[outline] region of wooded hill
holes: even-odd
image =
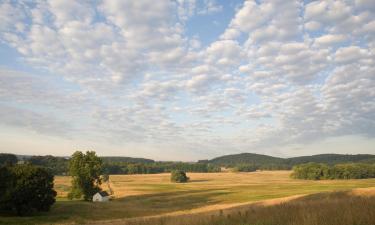
[[[323,163],[331,165],[345,163],[354,163],[359,162],[368,163],[375,162],[375,155],[365,154],[350,155],[346,154],[321,154],[317,155],[286,158],[275,157],[271,156],[251,153],[242,153],[240,154],[227,155],[208,160],[204,160],[205,162],[210,163],[217,165],[229,167],[233,167],[237,166],[241,164],[249,164],[258,165],[260,168],[265,167],[278,167],[282,168],[286,167],[290,168],[295,165],[312,162],[319,163]]]

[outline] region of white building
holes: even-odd
[[[101,192],[97,192],[93,197],[93,202],[104,202],[109,201],[110,197],[108,193],[105,191],[99,191]]]

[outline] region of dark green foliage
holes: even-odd
[[[103,166],[105,172],[109,174],[154,174],[159,173],[170,172],[174,170],[183,170],[189,172],[204,172],[202,173],[211,172],[220,172],[221,170],[219,166],[213,164],[199,163],[194,163],[172,162],[156,162],[150,163],[145,164],[139,163],[105,163]]]
[[[242,153],[240,154],[228,155],[215,158],[208,161],[211,163],[219,165],[231,167],[235,166],[239,164],[253,164],[257,165],[266,164],[282,164],[284,160],[283,158],[274,157],[265,155],[250,153]]]
[[[12,154],[2,153],[0,153],[0,166],[7,165],[12,165],[16,164],[18,160],[16,155]]]
[[[81,198],[83,195],[83,199],[87,201],[91,200],[93,196],[96,192],[100,191],[101,178],[100,176],[102,172],[102,160],[98,157],[94,151],[87,151],[85,154],[77,150],[72,156],[69,162],[69,173],[72,177],[72,189],[68,196],[70,198]]]
[[[14,178],[12,172],[10,168],[12,168],[9,166],[4,166],[0,167],[0,210],[4,210],[11,207],[9,204],[10,204],[10,198],[12,194],[12,188],[14,184]]]
[[[358,179],[371,178],[375,178],[375,164],[374,164],[352,163],[350,164],[339,164],[332,167],[330,171],[330,177],[334,179]]]
[[[336,154],[318,154],[320,155],[306,156],[305,156],[290,158],[286,160],[289,165],[296,165],[311,162],[330,164],[331,165],[343,163],[362,162],[364,162],[368,160],[375,160],[375,155],[363,154],[352,155]]]
[[[293,167],[293,172],[291,176],[294,178],[299,179],[319,180],[322,179],[358,179],[371,178],[375,178],[375,164],[354,163],[346,164],[340,164],[332,166],[326,164],[310,163],[306,163],[308,164],[303,164]]]
[[[234,166],[234,171],[243,172],[252,172],[256,171],[258,167],[254,164],[241,164],[237,165],[235,168]]]
[[[4,211],[12,211],[17,213],[17,215],[22,215],[36,211],[48,211],[55,200],[56,193],[53,189],[53,175],[43,168],[27,164],[17,165],[10,167],[4,167],[0,169],[1,179],[2,183],[0,187],[2,194],[0,200],[0,209]]]
[[[171,181],[174,182],[179,183],[183,183],[188,182],[189,178],[184,171],[180,170],[175,170],[171,172]]]
[[[330,154],[322,154],[318,155],[297,157],[289,158],[281,158],[258,154],[248,153],[243,153],[239,154],[228,155],[219,157],[207,161],[210,163],[221,166],[230,167],[236,167],[242,164],[249,164],[256,165],[258,170],[290,170],[293,166],[305,163],[313,162],[318,163],[323,163],[333,165],[341,163],[364,162],[375,162],[375,155],[364,154],[352,155]]]
[[[326,164],[312,163],[306,163],[308,164],[304,164],[298,165],[293,167],[293,172],[291,176],[294,178],[299,179],[317,180],[324,179],[328,179],[329,177],[330,169]]]
[[[33,156],[27,159],[27,162],[32,163],[30,164],[41,166],[46,168],[51,171],[54,175],[66,175],[68,170],[68,164],[69,160],[63,157],[57,157],[49,155],[45,155],[47,156]]]
[[[263,165],[259,165],[258,168],[260,170],[267,170],[271,171],[276,170],[289,170],[293,167],[292,166],[285,164],[265,164]]]

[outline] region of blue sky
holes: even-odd
[[[370,0],[340,1],[285,1],[165,0],[159,1],[141,0],[137,1],[125,0],[66,1],[62,0],[14,1],[0,1],[0,135],[0,151],[21,154],[38,154],[69,155],[76,150],[95,150],[100,155],[115,155],[145,157],[161,160],[195,160],[242,152],[252,152],[285,157],[326,153],[375,153],[375,66],[375,3]]]

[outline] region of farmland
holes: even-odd
[[[170,182],[170,174],[136,175],[110,175],[110,184],[114,192],[114,200],[106,203],[95,203],[79,201],[71,201],[66,198],[70,187],[70,177],[60,176],[55,177],[55,189],[57,193],[57,201],[49,213],[41,213],[31,217],[0,217],[0,223],[9,224],[75,223],[91,223],[95,221],[114,220],[159,215],[173,215],[200,212],[231,207],[251,202],[322,192],[333,191],[343,191],[358,188],[375,187],[375,179],[345,180],[335,180],[313,181],[290,179],[290,171],[261,171],[249,173],[187,173],[190,178],[190,183],[175,184]],[[107,184],[103,184],[103,190],[107,188]]]

